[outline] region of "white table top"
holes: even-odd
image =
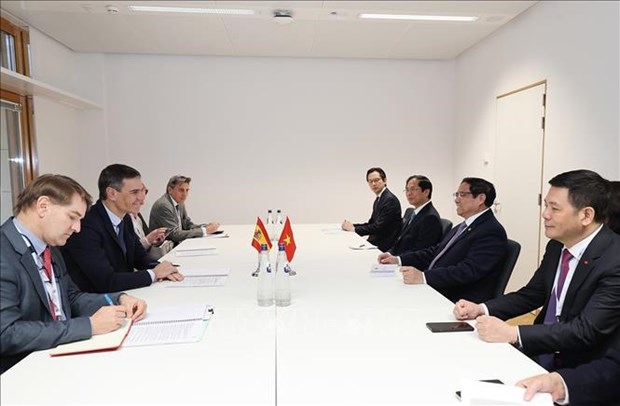
[[[370,277],[369,270],[379,252],[375,250],[359,251],[348,248],[364,241],[353,233],[326,234],[320,230],[337,225],[292,225],[298,249],[292,264],[297,275],[292,278],[292,304],[288,307],[258,307],[256,303],[256,279],[250,276],[257,266],[257,253],[250,245],[254,225],[224,227],[230,238],[208,240],[217,247],[218,254],[213,256],[179,257],[173,252],[166,257],[183,269],[201,266],[231,268],[225,287],[165,288],[166,282],[127,292],[145,299],[150,307],[201,302],[211,303],[216,309],[201,342],[193,344],[124,348],[117,351],[51,358],[46,350],[34,353],[1,376],[1,404],[141,404],[174,403],[228,404],[280,404],[459,404],[454,394],[462,378],[498,378],[509,384],[530,375],[545,372],[542,368],[508,344],[487,344],[478,339],[476,333],[431,334],[424,325],[429,321],[452,321],[452,304],[428,286],[405,286],[400,277]]]

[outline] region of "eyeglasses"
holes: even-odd
[[[376,178],[374,179],[370,179],[367,181],[369,184],[373,184],[381,182],[383,180],[380,178]]]
[[[473,195],[472,192],[456,192],[452,194],[452,195],[454,199],[458,198],[462,198],[461,199],[468,195]]]
[[[413,192],[417,190],[423,190],[419,187],[409,187],[404,189],[403,188],[403,192],[407,193],[408,192]]]

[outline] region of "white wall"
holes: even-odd
[[[183,174],[194,178],[188,207],[193,218],[202,222],[217,218],[224,223],[250,223],[269,208],[281,208],[297,222],[339,222],[345,218],[355,221],[367,221],[374,197],[365,181],[365,170],[374,165],[386,169],[389,187],[405,202],[402,191],[406,177],[417,172],[429,176],[437,186],[436,203],[443,214],[455,211],[449,195],[455,188],[452,178],[452,150],[454,129],[454,62],[385,61],[330,59],[193,57],[165,56],[110,55],[106,57],[106,108],[111,161],[126,163],[139,169],[152,192],[146,210],[164,190],[168,178],[175,174]]]
[[[537,4],[489,37],[457,58],[456,64],[457,86],[457,126],[455,178],[468,174],[477,174],[493,180],[494,160],[486,168],[482,163],[484,156],[493,157],[495,129],[495,98],[499,95],[544,79],[548,80],[544,165],[543,178],[545,182],[556,174],[572,169],[589,168],[608,178],[620,179],[620,101],[620,59],[619,2],[612,2],[544,1]]]
[[[104,110],[79,110],[44,97],[34,96],[34,105],[36,140],[39,162],[39,174],[50,173],[58,173],[71,176],[87,188],[93,196],[97,195],[97,177],[102,167],[109,161],[106,143]],[[104,102],[103,79],[103,55],[87,54],[78,54],[33,28],[30,28],[31,47],[33,66],[33,78],[100,104]]]

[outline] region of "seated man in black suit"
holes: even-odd
[[[386,175],[383,169],[377,167],[368,169],[366,179],[372,192],[376,194],[376,198],[371,216],[367,223],[353,224],[346,220],[342,223],[342,229],[346,231],[355,231],[358,235],[363,236],[368,235],[368,242],[376,246],[380,251],[386,251],[393,246],[401,227],[401,210],[400,203],[397,197],[388,190],[386,182]]]
[[[400,234],[398,236],[394,245],[390,248],[389,253],[393,255],[399,255],[406,251],[415,251],[432,246],[439,242],[442,236],[442,228],[439,215],[431,202],[432,192],[432,183],[426,176],[418,175],[414,175],[407,178],[405,190],[408,201],[413,207],[413,209],[407,209],[410,215],[403,218]]]
[[[620,404],[620,349],[612,349],[604,357],[579,366],[573,369],[560,369],[554,372],[535,376],[519,381],[516,385],[527,389],[524,397],[528,402],[537,392],[550,393],[554,402],[562,404],[585,405],[615,405]]]
[[[513,343],[521,348],[527,355],[536,356],[539,363],[549,371],[562,367],[573,367],[600,357],[610,347],[617,346],[620,333],[620,237],[602,223],[606,217],[609,194],[609,183],[595,172],[587,170],[575,170],[557,175],[549,181],[551,186],[545,198],[543,216],[546,236],[551,239],[547,245],[542,262],[527,285],[517,291],[480,304],[462,300],[456,303],[454,314],[457,319],[476,319],[479,337],[484,341]],[[511,326],[503,321],[542,307],[533,325]]]
[[[507,235],[502,225],[498,222],[490,208],[496,197],[494,185],[483,179],[470,177],[463,179],[457,191],[454,195],[457,214],[465,220],[447,233],[440,243],[426,249],[415,251],[408,251],[397,257],[387,253],[379,256],[379,263],[397,263],[403,266],[401,270],[405,284],[428,284],[453,302],[461,298],[472,300],[486,300],[492,297],[507,248]]]
[[[158,280],[167,279],[176,281],[184,278],[169,261],[159,263],[146,252],[135,233],[129,213],[139,208],[144,198],[144,190],[139,171],[122,164],[113,164],[105,168],[101,173],[98,181],[99,195],[100,199],[90,209],[82,221],[81,232],[72,236],[62,250],[70,276],[81,290],[88,292],[113,292],[147,286]]]

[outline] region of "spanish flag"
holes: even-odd
[[[289,262],[293,259],[296,248],[296,244],[293,235],[292,229],[289,218],[287,217],[278,243],[280,244],[285,243],[285,250],[287,258]]]
[[[263,223],[259,216],[257,217],[257,221],[253,238],[251,245],[260,253],[262,244],[267,244],[269,250],[272,246],[270,239]]]

